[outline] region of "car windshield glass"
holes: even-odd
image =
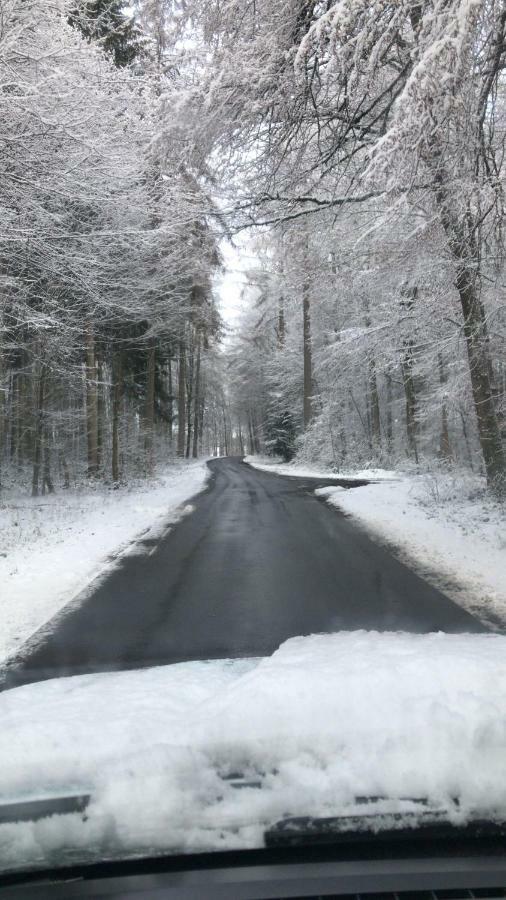
[[[0,0],[0,872],[7,876],[92,863],[325,844],[343,846],[363,838],[401,842],[409,835],[502,835],[506,825],[506,370],[505,254],[506,22],[503,0],[131,0]]]

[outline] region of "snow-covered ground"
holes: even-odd
[[[448,595],[493,627],[506,626],[506,507],[487,496],[482,479],[464,473],[456,474],[408,475],[403,473],[371,469],[337,474],[294,464],[275,463],[264,457],[246,457],[248,462],[258,468],[284,474],[327,478],[331,477],[370,478],[374,484],[352,489],[325,487],[316,491],[333,505],[353,517],[376,539],[385,543],[400,557]]]
[[[389,481],[399,477],[396,472],[383,469],[367,469],[352,471],[344,471],[337,473],[329,470],[313,467],[295,462],[285,463],[271,457],[256,455],[244,456],[244,461],[253,467],[264,471],[268,471],[278,474],[296,477],[312,477],[326,479],[351,480],[370,479],[376,481]]]
[[[21,495],[6,497],[0,504],[0,660],[14,653],[32,634],[81,591],[91,580],[110,569],[119,555],[135,551],[137,540],[160,533],[169,522],[174,522],[191,509],[183,507],[187,500],[202,489],[209,474],[205,461],[176,463],[160,472],[156,480],[150,483],[143,482],[130,489],[88,491],[80,493],[64,492],[34,499]]]
[[[506,818],[506,637],[498,635],[411,635],[360,631],[287,640],[269,659],[186,663],[142,671],[73,677],[20,687],[0,694],[0,796],[6,802],[78,791],[92,795],[85,822],[79,814],[0,826],[0,857],[2,868],[66,862],[66,853],[105,856],[263,846],[265,828],[291,815],[362,817],[361,828],[403,827],[390,817],[395,811],[408,815],[403,824],[414,824],[422,814],[443,815],[456,823],[479,817],[493,820]],[[234,773],[253,783],[238,790],[228,777]],[[363,805],[356,799],[381,798]]]

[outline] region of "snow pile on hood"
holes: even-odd
[[[187,663],[141,671],[76,677],[21,687],[0,695],[0,801],[80,791],[93,795],[85,820],[78,814],[0,826],[0,865],[5,869],[62,862],[66,852],[99,858],[128,855],[263,846],[265,829],[287,816],[345,816],[363,813],[357,797],[384,797],[382,812],[412,812],[419,808],[413,798],[427,798],[431,809],[444,811],[453,821],[465,822],[471,818],[506,819],[506,637],[493,634],[466,635],[353,632],[291,639],[268,659]],[[257,784],[237,790],[230,777],[238,773]]]

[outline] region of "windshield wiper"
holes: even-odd
[[[310,816],[288,817],[279,821],[264,832],[265,847],[282,848],[320,844],[357,844],[371,843],[380,844],[433,841],[500,839],[503,850],[506,836],[506,822],[496,822],[478,819],[461,825],[450,821],[446,812],[437,810],[425,810],[421,812],[386,812],[361,815],[319,818]]]
[[[57,814],[83,813],[90,803],[91,794],[77,793],[23,800],[7,803],[0,803],[0,824],[11,824],[24,821],[36,821]]]

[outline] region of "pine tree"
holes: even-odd
[[[105,52],[111,55],[116,66],[120,68],[130,65],[140,52],[140,31],[135,21],[132,17],[125,14],[123,0],[86,0],[81,5],[73,10],[69,17],[70,24],[79,29],[86,38],[100,43]]]

